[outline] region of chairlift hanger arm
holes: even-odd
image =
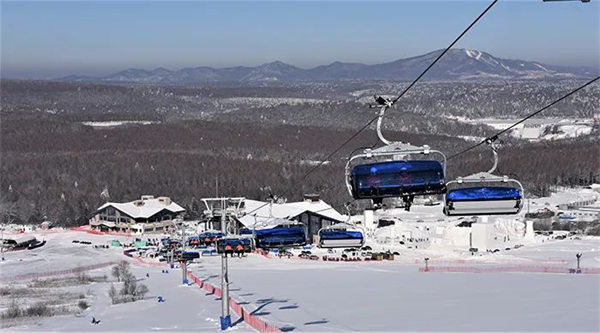
[[[392,99],[390,107],[397,102],[403,95],[417,83],[417,81],[427,73],[431,67],[436,64],[438,60],[454,46],[476,23],[496,4],[498,0],[494,0],[463,32],[432,62],[409,86],[405,88],[401,94],[393,100]],[[304,180],[315,170],[324,164],[324,161],[329,159],[362,132],[371,125],[371,124],[380,117],[374,117],[356,132],[333,151],[322,161],[317,165],[308,171],[301,179]]]
[[[388,145],[392,143],[392,142],[388,140],[383,136],[382,129],[383,117],[384,119],[385,112],[390,106],[392,104],[386,104],[382,106],[381,107],[378,117],[377,124],[377,134],[380,141],[386,145]]]
[[[497,149],[497,145],[495,142],[495,138],[494,140],[489,142],[488,144],[492,150],[494,157],[494,163],[492,167],[488,172],[489,174],[493,174],[496,169],[498,165],[498,161],[499,159]]]
[[[378,135],[382,142],[386,144],[390,144],[390,141],[386,140],[383,136],[381,132],[381,125],[385,111],[389,108],[396,104],[398,100],[402,97],[435,65],[469,30],[473,26],[496,4],[498,0],[494,0],[463,32],[442,52],[438,56],[422,73],[393,100],[386,99],[381,96],[375,96],[375,100],[381,107],[380,114],[378,120],[377,129]]]

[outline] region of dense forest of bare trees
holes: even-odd
[[[186,208],[190,217],[196,217],[203,211],[198,198],[215,195],[217,178],[220,194],[262,199],[269,195],[264,188],[292,200],[300,200],[305,192],[316,192],[339,209],[350,199],[343,184],[343,161],[355,148],[371,146],[377,142],[373,129],[365,131],[323,166],[304,179],[305,173],[374,116],[377,110],[366,107],[375,93],[396,94],[403,82],[322,82],[267,86],[156,87],[139,85],[119,86],[101,84],[3,80],[1,93],[0,162],[0,219],[36,223],[46,218],[64,225],[83,224],[104,201],[130,201],[143,194],[168,195]],[[457,116],[495,116],[512,117],[523,114],[543,105],[579,83],[575,80],[553,81],[461,82],[426,82],[406,96],[401,104],[390,111],[386,121],[389,138],[418,145],[427,144],[449,156],[474,143],[458,139],[459,135],[485,137],[494,132],[490,127],[455,120]],[[505,137],[506,144],[501,148],[500,172],[517,176],[523,181],[529,195],[545,195],[555,185],[584,185],[600,181],[599,169],[598,134],[597,129],[591,135],[575,139],[529,143]],[[449,161],[448,178],[489,169],[491,153],[485,146]],[[600,97],[600,90],[595,86],[552,109],[548,115],[590,116]],[[146,120],[152,123],[101,127],[87,126],[84,121]]]
[[[350,198],[343,185],[343,159],[356,147],[373,145],[376,133],[367,130],[327,164],[314,172],[306,179],[301,178],[312,166],[354,133],[350,130],[288,125],[268,125],[198,120],[175,120],[145,125],[133,124],[104,128],[93,128],[65,116],[29,111],[6,111],[2,110],[1,143],[0,213],[2,219],[33,223],[48,219],[63,225],[83,224],[104,201],[130,201],[144,194],[167,195],[186,208],[190,217],[197,217],[204,209],[199,202],[199,198],[216,195],[215,180],[219,179],[219,194],[263,199],[270,194],[260,190],[268,186],[275,193],[294,201],[300,199],[304,193],[316,192],[339,209]],[[529,195],[543,195],[555,185],[584,185],[600,181],[597,131],[592,136],[569,140],[536,143],[508,142],[501,150],[500,172],[517,175],[524,183]],[[451,136],[397,132],[389,132],[389,137],[419,145],[427,144],[450,155],[472,144]],[[491,163],[491,152],[484,147],[450,161],[448,165],[449,178],[488,169]],[[110,197],[100,196],[103,191]]]

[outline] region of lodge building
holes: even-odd
[[[108,202],[98,208],[93,217],[89,220],[89,224],[92,229],[103,231],[109,231],[128,232],[137,234],[170,232],[178,227],[182,222],[185,209],[174,202],[168,197],[156,197],[149,195],[143,195],[139,200],[123,203]]]

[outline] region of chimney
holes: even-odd
[[[320,201],[320,195],[317,193],[306,193],[308,194],[304,194],[303,197],[304,201],[308,202],[315,203]]]
[[[167,206],[171,204],[171,199],[168,197],[158,197],[158,199],[159,203],[160,203],[165,206]]]

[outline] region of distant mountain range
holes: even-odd
[[[254,67],[239,67],[221,68],[203,67],[185,68],[173,71],[162,68],[151,70],[129,69],[101,77],[94,77],[73,75],[57,79],[63,81],[156,84],[171,84],[176,85],[231,82],[248,83],[273,82],[349,80],[355,79],[370,80],[405,80],[414,79],[444,50],[438,50],[426,54],[385,63],[372,65],[337,62],[309,69],[303,69],[278,61],[273,62]],[[598,75],[599,68],[554,66],[530,61],[497,58],[485,52],[465,49],[452,49],[429,71],[425,78],[441,80],[498,79],[539,79],[589,77]]]

